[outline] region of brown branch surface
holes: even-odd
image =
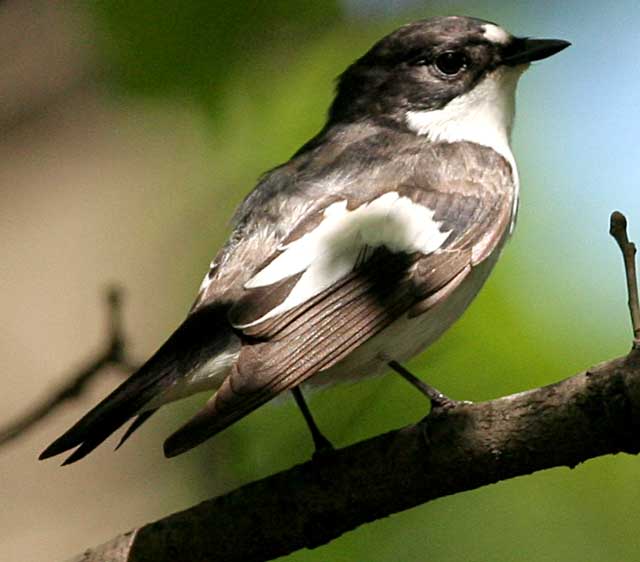
[[[640,352],[635,348],[628,356],[609,361],[556,384],[486,402],[460,404],[451,409],[436,409],[422,422],[356,444],[250,484],[153,523],[142,526],[76,558],[74,562],[158,562],[267,561],[302,548],[319,546],[358,526],[444,496],[557,466],[573,467],[593,457],[622,452],[637,454],[640,450]]]
[[[591,458],[623,452],[636,455],[640,450],[640,315],[635,264],[635,245],[627,239],[625,216],[617,212],[612,214],[610,231],[623,253],[635,345],[627,356],[609,361],[555,384],[481,403],[458,402],[435,408],[422,422],[325,454],[320,457],[119,536],[103,546],[88,550],[72,562],[160,562],[267,561],[302,548],[317,547],[363,524],[438,498],[556,466],[572,467]]]
[[[112,287],[107,291],[106,302],[108,309],[108,338],[107,343],[103,351],[83,368],[67,377],[60,387],[51,393],[39,403],[33,406],[17,419],[0,428],[0,447],[19,437],[58,409],[61,405],[80,396],[84,391],[90,382],[102,373],[109,367],[116,367],[128,374],[135,369],[133,362],[129,359],[123,334],[121,313],[122,293],[118,288]]]

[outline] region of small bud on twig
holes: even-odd
[[[636,252],[636,247],[634,243],[629,241],[627,233],[627,221],[625,216],[619,211],[615,211],[611,214],[610,223],[610,234],[616,241],[622,252],[624,263],[627,283],[628,297],[628,301],[633,331],[633,344],[636,349],[640,348],[640,305],[638,293],[638,287],[635,258]]]

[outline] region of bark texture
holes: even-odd
[[[590,458],[622,452],[636,454],[640,451],[640,350],[634,348],[628,356],[609,361],[555,384],[481,403],[461,403],[450,409],[438,408],[417,424],[363,441],[245,486],[119,536],[103,546],[85,552],[72,562],[159,562],[266,561],[302,548],[315,548],[360,525],[438,498],[551,467],[576,465]]]

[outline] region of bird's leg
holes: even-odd
[[[459,402],[448,397],[434,387],[426,383],[414,375],[400,364],[395,361],[390,361],[388,364],[390,368],[396,372],[430,399],[433,408],[440,408],[447,409],[456,406]]]
[[[301,389],[296,387],[291,390],[295,399],[296,403],[300,410],[311,433],[315,447],[314,458],[317,456],[332,450],[334,449],[331,443],[321,432],[315,422],[303,396]]]

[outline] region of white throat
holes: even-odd
[[[524,65],[517,67],[501,67],[487,75],[469,92],[453,99],[444,108],[436,110],[412,111],[407,112],[406,118],[409,128],[418,134],[427,136],[430,140],[450,142],[466,141],[476,143],[491,148],[506,158],[512,167],[515,180],[517,176],[516,164],[510,146],[510,138],[515,112],[515,91],[519,77],[526,68]]]
[[[500,67],[486,76],[469,92],[451,100],[444,108],[438,110],[408,111],[406,117],[409,128],[419,135],[424,135],[433,141],[455,142],[466,141],[489,147],[504,157],[511,166],[515,190],[512,215],[511,232],[514,228],[519,196],[519,177],[516,162],[510,146],[510,140],[515,114],[515,93],[518,80],[528,65],[522,65],[515,67]]]

